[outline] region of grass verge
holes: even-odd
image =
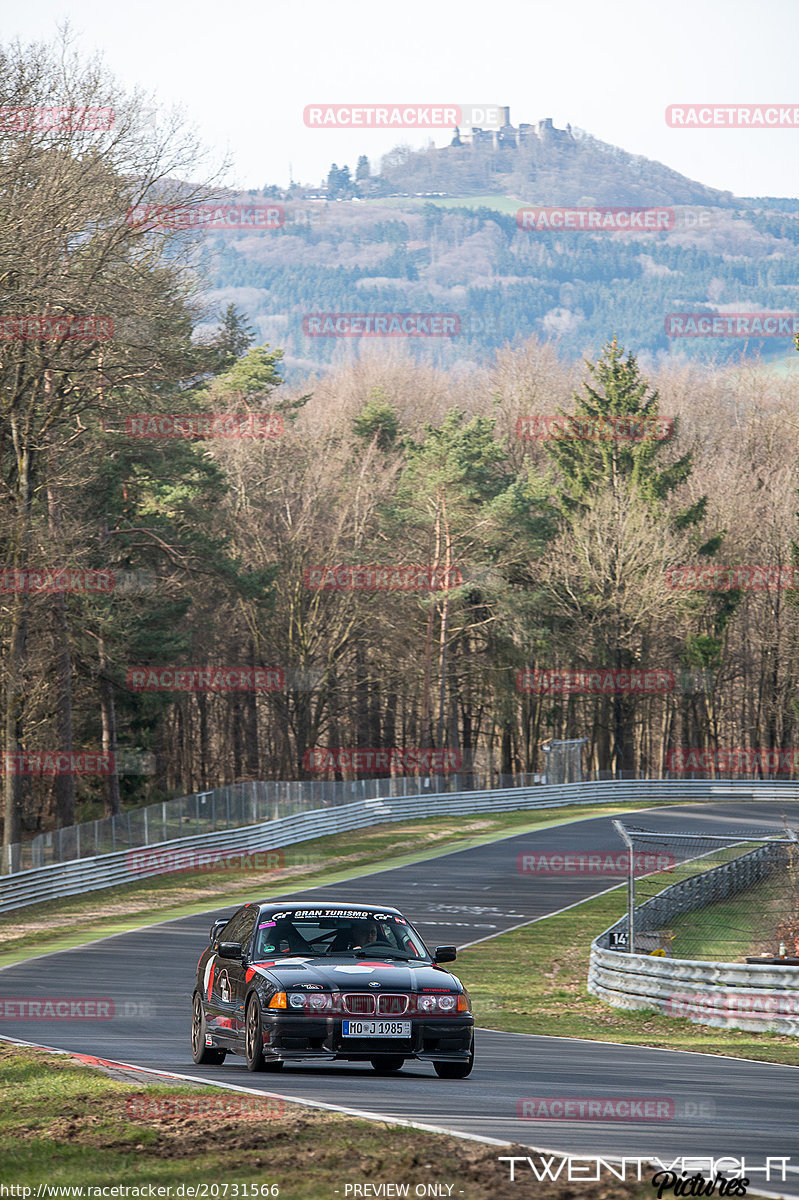
[[[249,899],[349,880],[368,872],[385,870],[530,831],[569,822],[614,814],[636,807],[634,801],[626,805],[570,806],[561,808],[435,817],[384,824],[302,842],[284,849],[284,867],[270,870],[241,868],[174,873],[24,908],[7,915],[0,950],[0,968],[40,953],[72,948],[98,938],[139,928],[148,924],[229,907]]]
[[[0,1101],[0,1183],[36,1189],[38,1185],[87,1187],[152,1185],[171,1189],[162,1196],[185,1196],[187,1186],[206,1185],[205,1195],[223,1197],[222,1187],[239,1186],[238,1196],[279,1195],[282,1200],[343,1200],[346,1185],[373,1185],[359,1194],[376,1195],[377,1184],[406,1184],[411,1196],[418,1185],[439,1185],[438,1195],[462,1196],[465,1200],[519,1200],[519,1181],[510,1184],[507,1164],[497,1162],[498,1155],[530,1153],[528,1148],[487,1146],[445,1135],[328,1113],[272,1098],[261,1099],[213,1089],[120,1082],[71,1059],[0,1044]],[[625,1184],[612,1179],[578,1185],[581,1200],[642,1200],[653,1195],[650,1183]],[[536,1184],[536,1200],[570,1200],[576,1187],[564,1180]],[[383,1188],[382,1194],[399,1194]]]
[[[511,1032],[593,1040],[733,1056],[799,1066],[799,1043],[792,1037],[772,1033],[719,1029],[694,1023],[651,1010],[631,1012],[609,1006],[586,991],[591,941],[626,912],[626,890],[623,886],[613,892],[585,902],[561,914],[496,937],[459,954],[454,970],[470,992],[477,1025],[481,1027]]]

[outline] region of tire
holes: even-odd
[[[271,1071],[281,1070],[284,1064],[281,1060],[267,1060],[264,1055],[263,1048],[261,1005],[257,996],[252,995],[247,1006],[245,1025],[245,1054],[247,1069],[252,1072]]]
[[[205,1042],[206,1034],[206,1022],[200,994],[195,991],[193,999],[193,1005],[191,1035],[192,1053],[193,1061],[199,1065],[219,1065],[224,1062],[226,1055],[226,1050],[206,1046]]]
[[[402,1056],[383,1056],[371,1058],[370,1060],[372,1067],[378,1074],[383,1075],[393,1074],[399,1071],[404,1064],[405,1060]]]
[[[451,1079],[462,1079],[468,1077],[473,1068],[474,1062],[474,1043],[472,1042],[469,1060],[466,1062],[459,1062],[437,1061],[433,1063],[436,1073],[440,1078]]]

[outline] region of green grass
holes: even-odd
[[[591,940],[621,917],[626,910],[626,888],[622,886],[607,895],[584,902],[561,915],[549,917],[461,952],[454,969],[471,994],[476,1023],[482,1027],[519,1033],[614,1042],[750,1058],[799,1066],[799,1044],[795,1038],[776,1034],[718,1029],[667,1016],[653,1010],[630,1012],[607,1005],[586,991]]]
[[[673,919],[669,925],[675,935],[670,947],[674,958],[703,959],[713,961],[741,961],[748,955],[760,953],[761,944],[771,931],[766,924],[772,916],[777,922],[773,885],[766,880],[745,892],[692,913],[687,913]]]
[[[509,1184],[507,1164],[497,1163],[498,1155],[531,1153],[528,1148],[487,1146],[453,1137],[325,1112],[273,1098],[256,1098],[210,1088],[150,1086],[114,1080],[67,1057],[0,1045],[0,1183],[9,1186],[161,1186],[176,1189],[179,1185],[220,1184],[277,1185],[281,1200],[319,1200],[324,1197],[344,1196],[346,1184],[407,1183],[412,1196],[417,1184],[454,1185],[450,1194],[476,1200],[518,1200],[519,1183]],[[609,1189],[589,1188],[584,1197],[651,1198],[649,1182],[626,1185],[614,1182]],[[535,1185],[539,1200],[569,1200],[575,1189],[565,1182]]]
[[[181,873],[146,878],[136,882],[20,909],[5,916],[4,934],[0,943],[0,967],[41,953],[71,948],[114,933],[130,931],[151,923],[222,909],[264,895],[278,895],[308,887],[354,879],[364,873],[397,867],[536,829],[622,812],[637,805],[630,801],[626,805],[570,806],[561,808],[434,817],[379,825],[303,842],[284,848],[285,866],[282,870],[255,870],[238,868],[226,871]]]

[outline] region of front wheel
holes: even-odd
[[[252,1072],[271,1071],[282,1069],[284,1063],[280,1060],[267,1060],[264,1055],[263,1048],[263,1036],[261,1006],[257,996],[253,995],[250,1000],[247,1009],[245,1031],[245,1054],[247,1069]]]
[[[405,1060],[402,1056],[382,1056],[369,1059],[375,1072],[382,1075],[392,1074],[400,1070],[404,1064]]]
[[[206,1045],[206,1034],[207,1030],[202,1002],[199,993],[195,992],[193,1000],[193,1009],[191,1035],[192,1053],[193,1061],[199,1065],[219,1065],[225,1061],[226,1051]]]
[[[433,1064],[436,1072],[439,1077],[447,1079],[462,1079],[467,1077],[471,1073],[474,1063],[474,1045],[472,1041],[469,1059],[465,1062],[457,1062],[437,1061]]]

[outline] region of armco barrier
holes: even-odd
[[[610,934],[628,932],[626,916],[596,938],[591,947],[588,990],[613,1006],[630,1010],[653,1009],[697,1023],[752,1031],[765,1030],[796,1036],[799,1031],[799,971],[798,967],[672,959],[609,949]],[[662,927],[677,915],[700,908],[750,887],[779,866],[784,845],[765,844],[739,858],[668,887],[635,911],[636,934]]]
[[[765,800],[799,797],[797,784],[759,784],[748,781],[629,780],[581,783],[485,791],[368,799],[333,808],[325,808],[235,829],[166,841],[138,848],[36,868],[0,877],[0,912],[129,882],[163,873],[156,864],[151,870],[142,869],[142,855],[194,850],[265,851],[336,833],[380,823],[427,816],[629,802],[645,805],[656,801],[752,799]]]

